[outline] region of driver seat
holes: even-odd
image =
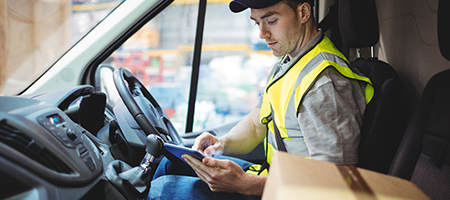
[[[394,157],[402,137],[403,129],[400,115],[402,112],[402,101],[403,85],[395,70],[388,64],[371,55],[369,59],[358,58],[350,64],[371,79],[375,92],[371,102],[367,105],[363,120],[359,150],[359,161],[358,166],[364,168],[383,173],[387,173]],[[379,40],[379,28],[375,0],[340,0],[338,3],[338,19],[339,27],[343,42],[349,47],[357,49],[371,47],[377,44]]]

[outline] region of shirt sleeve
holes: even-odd
[[[299,124],[311,157],[313,159],[326,161],[341,165],[357,164],[358,160],[358,149],[360,138],[360,132],[365,106],[364,85],[355,80],[351,80],[344,77],[334,68],[330,67],[321,73],[309,92],[305,96],[299,110],[298,117]]]

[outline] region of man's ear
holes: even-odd
[[[297,8],[297,12],[300,19],[301,23],[305,23],[310,19],[311,15],[311,9],[312,9],[309,3],[305,2],[300,4],[299,4]]]

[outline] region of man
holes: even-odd
[[[234,12],[239,12],[247,8],[251,9],[251,18],[260,29],[260,37],[264,40],[275,56],[283,58],[274,67],[270,75],[265,91],[258,105],[226,135],[217,138],[208,133],[204,133],[197,138],[192,148],[201,151],[206,155],[235,154],[247,154],[266,138],[266,160],[270,164],[273,153],[280,150],[314,159],[327,161],[340,165],[357,165],[360,128],[365,107],[373,95],[373,90],[369,79],[360,75],[350,68],[347,60],[318,28],[312,16],[312,0],[235,0],[230,3],[230,9]],[[161,176],[165,174],[181,174],[176,165],[163,162],[155,176],[149,196],[157,198],[166,195],[181,198],[182,193],[187,192],[186,197],[199,198],[259,198],[262,194],[267,177],[249,174],[245,172],[252,164],[238,159],[226,160],[207,157],[199,161],[185,154],[183,158],[192,168],[198,177],[177,176],[171,175]],[[171,194],[168,188],[173,188]]]

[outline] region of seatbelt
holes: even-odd
[[[280,133],[277,127],[274,117],[270,117],[273,122],[275,135],[278,151],[287,152],[287,150]],[[268,145],[268,133],[269,131],[267,131],[266,136],[266,155],[265,153],[266,158],[265,162],[262,165],[258,173],[259,176],[265,169],[269,170],[270,166],[270,165],[267,161],[267,149],[269,148]],[[271,109],[272,111],[272,115],[273,113],[273,109]],[[268,128],[266,129],[268,130]]]
[[[264,162],[261,166],[257,174],[259,176],[263,171],[267,169],[267,173],[269,171],[270,165],[267,160],[268,150],[269,146],[268,148],[268,125],[266,125],[267,129],[266,133],[265,146],[265,156],[266,158]]]
[[[276,124],[275,119],[276,118],[271,119],[273,120],[274,129],[275,135],[278,151],[287,152],[287,150],[280,133],[279,132],[279,131]],[[273,109],[272,112],[273,114]]]
[[[271,112],[273,124],[275,135],[278,151],[287,152],[287,150],[280,133],[276,124],[275,117],[273,117],[273,113],[274,113],[272,106],[270,104],[271,110]]]

